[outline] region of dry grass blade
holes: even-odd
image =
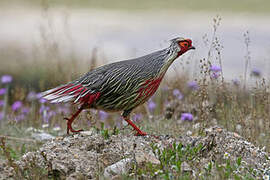
[[[29,142],[36,143],[37,141],[32,139],[24,138],[19,138],[15,137],[7,136],[0,135],[1,140],[2,138],[8,140],[12,140],[25,142]]]

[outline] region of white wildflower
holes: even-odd
[[[231,155],[227,152],[225,152],[223,157],[224,159],[228,159],[230,156]]]
[[[49,124],[45,123],[47,124],[43,124],[42,127],[43,128],[48,128],[49,126]]]
[[[58,126],[55,127],[51,130],[56,131],[60,131],[62,129]]]

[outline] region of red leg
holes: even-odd
[[[67,134],[69,134],[69,130],[74,133],[79,132],[84,130],[80,129],[82,130],[74,130],[72,127],[72,123],[74,120],[79,114],[83,109],[83,107],[79,108],[79,110],[74,114],[73,114],[71,118],[63,118],[67,120]]]
[[[140,130],[132,121],[127,118],[129,117],[124,117],[123,115],[124,120],[128,122],[127,123],[133,127],[135,131],[136,129],[137,133],[134,135],[139,136],[146,136],[147,134],[147,133]]]

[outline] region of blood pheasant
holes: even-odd
[[[129,118],[131,111],[138,106],[146,102],[155,92],[158,88],[167,70],[174,60],[181,55],[191,49],[196,49],[192,46],[192,42],[190,39],[176,38],[171,41],[170,47],[138,58],[116,62],[99,67],[87,73],[83,76],[73,81],[42,93],[43,97],[52,103],[71,102],[79,105],[79,110],[70,117],[72,118],[65,118],[67,121],[67,133],[72,132],[78,132],[83,130],[74,130],[72,127],[72,123],[82,110],[88,108],[100,109],[107,111],[123,111],[122,115],[125,121],[137,131],[136,135],[144,136],[146,133],[140,130]]]

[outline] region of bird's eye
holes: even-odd
[[[182,47],[188,48],[188,43],[186,42],[181,42],[178,44]]]

